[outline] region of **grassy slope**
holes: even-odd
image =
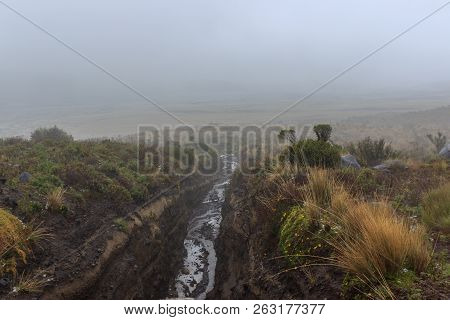
[[[39,245],[34,247],[34,255],[29,249],[27,261],[17,258],[13,272],[6,266],[2,267],[5,277],[10,280],[9,286],[2,286],[0,290],[5,293],[26,280],[19,281],[22,273],[31,275],[38,268],[49,268],[70,250],[77,248],[101,227],[105,225],[115,225],[116,229],[121,229],[120,220],[124,215],[169,184],[175,178],[162,173],[156,173],[150,176],[140,176],[136,170],[136,145],[108,140],[98,141],[50,141],[34,142],[15,138],[0,140],[0,177],[5,182],[0,187],[0,206],[32,228],[43,227],[53,235]],[[27,172],[32,176],[28,182],[21,182],[19,177],[23,172]],[[65,278],[74,276],[53,270],[55,278]],[[2,227],[2,236],[10,237],[9,230]],[[101,247],[93,247],[93,251],[101,251]],[[27,248],[31,243],[21,244]],[[94,253],[86,252],[87,256]]]
[[[355,218],[351,223],[357,230],[352,231],[345,250],[354,250],[350,256],[352,262],[365,254],[363,248],[367,248],[369,239],[375,239],[371,250],[365,255],[371,259],[377,254],[379,265],[388,268],[382,275],[390,292],[376,279],[364,282],[348,265],[344,266],[342,251],[343,247],[338,244],[346,239],[339,233],[347,227],[341,223],[333,223],[329,218],[335,216],[337,208],[331,208],[331,199],[339,196],[337,189],[330,192],[319,192],[323,187],[311,192],[307,172],[300,170],[273,169],[258,176],[245,179],[247,188],[252,190],[252,197],[260,216],[269,216],[276,217],[272,228],[279,239],[278,247],[269,249],[274,257],[284,256],[285,263],[280,266],[279,262],[267,268],[269,273],[273,273],[284,282],[302,278],[311,278],[311,286],[319,288],[328,285],[314,283],[324,271],[331,275],[337,270],[343,274],[344,280],[335,280],[330,276],[327,281],[340,281],[338,285],[341,289],[341,296],[347,298],[388,297],[392,294],[395,298],[448,298],[450,291],[448,270],[449,266],[448,254],[449,244],[448,234],[438,232],[432,228],[428,228],[427,236],[414,235],[415,225],[422,223],[423,203],[427,193],[450,180],[450,168],[439,162],[433,163],[416,163],[408,168],[395,170],[389,173],[376,171],[368,168],[358,171],[350,169],[329,169],[327,181],[332,177],[338,185],[342,185],[348,199],[343,202]],[[354,232],[363,232],[364,246],[352,240],[359,235]],[[374,201],[384,203],[388,208],[382,210],[371,205]],[[422,252],[427,245],[432,256],[431,262],[427,263],[427,253]],[[396,267],[389,266],[394,258],[402,262],[392,263]],[[353,206],[348,205],[351,197],[355,201]],[[386,223],[393,228],[381,227]],[[384,253],[380,253],[380,249],[388,250]],[[397,253],[391,251],[398,247]],[[416,262],[417,271],[413,271]],[[411,252],[409,259],[407,252]]]

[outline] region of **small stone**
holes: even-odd
[[[26,172],[22,172],[19,177],[19,181],[22,183],[26,183],[30,181],[32,177],[30,173]]]
[[[0,281],[0,286],[8,286],[10,282],[11,281],[7,278],[1,278]]]

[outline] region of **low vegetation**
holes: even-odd
[[[49,234],[44,228],[33,228],[25,224],[16,217],[7,211],[0,208],[0,277],[11,273],[13,277],[17,277],[17,268],[21,265],[25,264],[29,255],[32,253],[32,245],[37,244],[41,241],[49,238]]]
[[[439,131],[438,131],[437,135],[427,134],[427,137],[432,144],[433,144],[435,148],[437,153],[438,153],[444,148],[447,143],[447,137],[444,135]]]
[[[441,231],[447,234],[450,234],[450,182],[427,193],[424,197],[422,204],[423,209],[422,218],[425,224],[432,229]]]
[[[388,173],[370,168],[357,169],[351,168],[338,168],[335,162],[335,156],[322,152],[332,144],[321,144],[321,161],[302,162],[298,160],[268,170],[263,182],[257,179],[260,190],[257,199],[272,214],[279,215],[278,244],[281,255],[288,263],[288,267],[279,273],[302,270],[309,279],[314,272],[311,268],[325,266],[338,269],[346,275],[342,284],[342,296],[348,298],[424,298],[423,284],[437,288],[439,292],[448,291],[449,287],[445,274],[448,267],[445,250],[436,252],[436,231],[448,235],[450,228],[450,174],[446,160],[442,160],[408,166],[393,164]],[[385,141],[367,138],[359,143],[348,148],[366,166],[372,166],[399,156]],[[296,154],[296,146],[308,140],[303,140],[289,145],[282,156]],[[444,237],[442,246],[447,246],[448,237]],[[328,143],[319,139],[313,143]],[[436,188],[443,180],[448,182]],[[335,147],[339,157],[339,146]],[[335,165],[325,165],[329,161]]]
[[[359,163],[364,166],[373,166],[378,165],[384,161],[390,159],[396,158],[400,155],[398,151],[396,151],[383,139],[374,140],[369,137],[367,137],[355,144],[351,144],[347,146],[348,152],[356,157]]]
[[[32,133],[31,139],[16,138],[0,139],[0,207],[5,208],[0,210],[0,276],[8,280],[8,287],[0,287],[0,295],[6,290],[18,292],[37,292],[40,286],[49,279],[28,270],[31,261],[34,266],[47,260],[52,264],[65,253],[76,248],[92,236],[102,225],[113,226],[126,232],[126,223],[121,218],[163,188],[169,185],[175,177],[155,167],[152,172],[141,176],[137,170],[137,145],[132,143],[107,139],[84,141],[76,141],[67,133],[56,127],[39,129]],[[50,231],[55,241],[41,242],[50,236]],[[47,229],[31,227],[36,225],[45,226]],[[35,247],[39,241],[43,247]]]
[[[61,187],[57,187],[47,195],[47,202],[45,208],[47,210],[53,212],[59,212],[64,211],[66,207],[64,205],[64,196],[65,190]]]
[[[314,130],[317,136],[317,140],[309,139],[303,139],[297,140],[296,135],[294,130],[282,130],[279,135],[282,138],[286,138],[290,144],[282,151],[280,157],[281,162],[286,162],[300,167],[311,166],[319,166],[331,168],[339,165],[341,148],[333,144],[328,141],[332,131],[331,126],[323,124],[314,127]]]

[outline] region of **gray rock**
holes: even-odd
[[[0,281],[0,286],[1,286],[5,287],[9,285],[10,281],[8,278],[1,278]]]
[[[440,156],[447,159],[450,159],[450,144],[447,144],[439,153]]]
[[[378,165],[373,167],[373,169],[377,170],[382,171],[388,172],[389,170],[389,166],[388,166],[385,164],[380,164]]]
[[[19,181],[22,183],[26,183],[30,181],[32,176],[31,175],[30,173],[26,172],[22,172],[19,177]]]
[[[399,160],[388,160],[383,163],[379,165],[373,167],[373,169],[377,169],[376,170],[388,172],[394,170],[403,170],[407,169],[407,167],[403,161]]]
[[[348,154],[344,156],[341,156],[341,167],[351,167],[356,169],[360,169],[361,167],[356,158],[356,157],[350,154]]]

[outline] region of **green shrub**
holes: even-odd
[[[58,176],[51,174],[40,174],[36,175],[33,175],[31,182],[31,185],[36,188],[38,192],[39,192],[43,195],[45,195],[52,190],[58,187],[62,187],[62,182],[59,178]]]
[[[34,215],[39,213],[43,211],[44,207],[44,205],[37,201],[33,200],[26,196],[21,198],[18,201],[18,208],[20,212],[25,214],[31,217]]]
[[[43,142],[47,141],[60,142],[68,142],[73,141],[73,137],[67,133],[65,131],[54,126],[55,127],[47,128],[40,128],[35,130],[31,135],[31,141],[34,142]]]
[[[317,137],[317,140],[326,142],[330,139],[332,131],[332,127],[328,124],[319,124],[315,126],[314,126],[313,130],[315,133]]]
[[[450,233],[450,182],[440,187],[427,193],[424,198],[422,202],[422,206],[423,210],[422,217],[423,220],[426,225],[433,229],[442,231],[446,233]]]
[[[351,143],[347,148],[350,154],[354,155],[357,158],[358,162],[364,166],[375,166],[388,159],[395,158],[399,156],[399,152],[395,151],[384,139],[374,140],[373,141],[370,137],[366,137],[355,145]]]
[[[317,227],[317,223],[307,211],[307,209],[301,206],[295,206],[283,214],[280,230],[279,239],[279,246],[282,253],[291,264],[303,263],[309,260],[314,260],[314,256],[319,256],[324,250],[328,250],[327,241],[326,239],[329,238],[330,233],[321,226]]]
[[[128,228],[128,224],[124,218],[116,218],[113,222],[115,227],[121,231],[126,232],[128,232],[129,226]]]
[[[291,146],[288,146],[281,156],[281,160],[284,161],[288,160],[292,164],[303,166],[321,167],[330,168],[336,167],[340,162],[340,148],[324,141],[317,141],[310,139],[302,140]]]

